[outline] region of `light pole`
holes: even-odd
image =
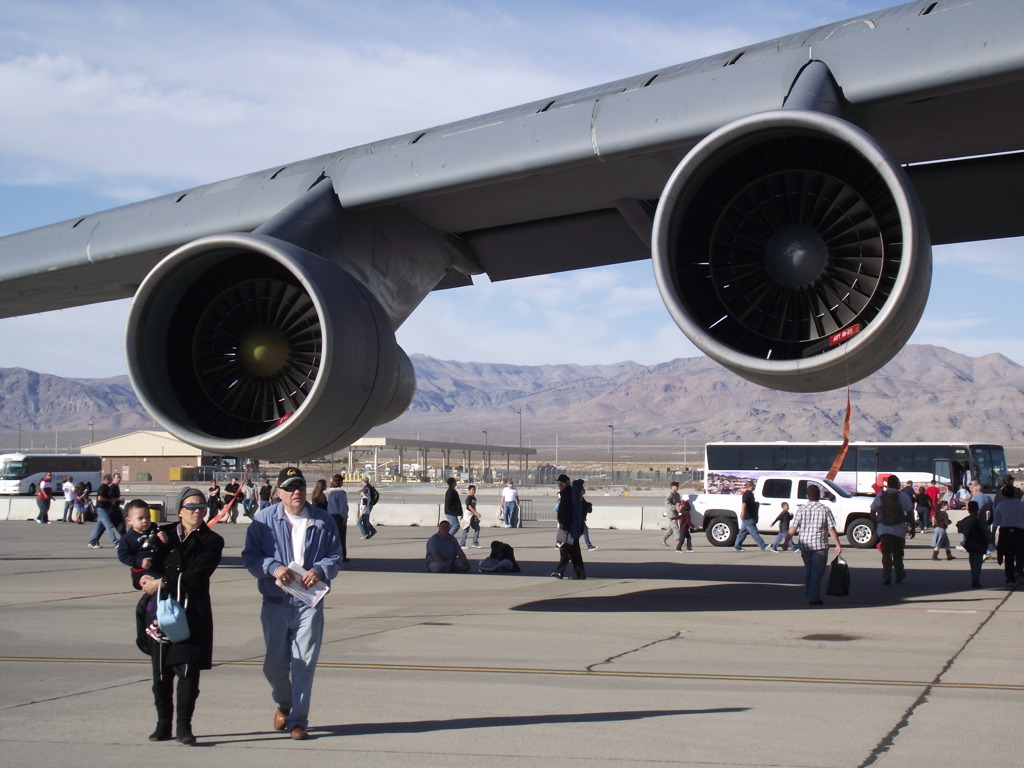
[[[490,456],[488,446],[488,430],[482,430],[485,438],[485,459],[484,478],[484,482],[490,482]]]
[[[17,421],[18,431],[18,452],[21,452],[21,433],[22,421]]]
[[[615,466],[614,443],[614,425],[612,424],[607,425],[611,431],[610,445],[611,467],[611,484],[614,485],[615,481]]]
[[[94,419],[91,418],[89,423],[90,431],[90,443],[94,443]]]
[[[519,416],[519,470],[518,485],[523,485],[523,457],[522,448],[523,444],[522,437],[522,410],[521,408],[513,412]]]

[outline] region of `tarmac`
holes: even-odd
[[[482,532],[483,548],[467,550],[476,563],[496,536],[514,545],[523,574],[428,574],[423,571],[424,542],[433,529],[384,527],[371,541],[350,535],[350,560],[327,599],[325,637],[313,694],[309,741],[296,742],[271,729],[273,706],[261,669],[263,648],[255,583],[239,562],[245,525],[217,525],[226,542],[224,561],[214,576],[215,668],[203,674],[194,728],[200,742],[194,747],[146,741],[154,723],[148,659],[133,647],[133,610],[138,597],[112,548],[87,549],[87,526],[9,522],[0,526],[0,680],[0,766],[151,768],[201,763],[219,768],[300,765],[520,767],[529,761],[556,766],[891,766],[895,768],[1018,765],[1024,676],[1021,660],[1024,596],[1005,588],[1001,567],[985,564],[982,589],[972,591],[966,556],[935,562],[922,536],[908,544],[906,582],[883,587],[877,551],[843,549],[852,570],[852,596],[826,597],[824,607],[805,603],[799,555],[715,548],[699,535],[693,555],[661,547],[657,532],[594,530],[597,551],[586,552],[586,581],[550,578],[557,555],[550,525]]]

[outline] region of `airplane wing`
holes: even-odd
[[[393,333],[431,290],[470,284],[471,274],[486,273],[492,281],[650,258],[662,296],[676,323],[702,351],[743,377],[780,389],[819,392],[865,377],[885,364],[908,340],[923,311],[931,276],[930,245],[1024,234],[1017,210],[1024,165],[1024,9],[1017,0],[920,1],[669,68],[0,238],[0,317],[134,296],[127,336],[130,375],[143,403],[170,432],[211,452],[272,458],[323,455],[403,412],[416,386],[410,365]]]

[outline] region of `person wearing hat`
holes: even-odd
[[[171,718],[175,715],[176,725],[175,737],[181,744],[190,745],[197,743],[191,725],[199,689],[200,671],[212,669],[213,619],[209,581],[221,561],[224,539],[208,527],[204,520],[207,509],[206,494],[199,489],[187,487],[180,493],[177,512],[178,522],[159,527],[168,541],[154,553],[150,570],[139,578],[139,586],[147,595],[168,594],[184,606],[189,628],[189,638],[177,643],[161,642],[145,634],[146,618],[137,621],[139,647],[152,657],[153,691],[157,715],[156,730],[148,737],[152,741],[171,740]],[[174,706],[174,677],[177,676],[177,711]]]
[[[312,685],[323,633],[323,599],[311,605],[281,588],[290,585],[312,588],[329,583],[338,574],[341,551],[337,526],[328,513],[307,503],[305,478],[299,468],[287,467],[279,473],[277,485],[278,502],[256,513],[247,531],[242,557],[245,568],[257,578],[258,588],[263,597],[261,616],[266,648],[263,670],[276,706],[273,724],[274,730],[289,731],[291,739],[306,740]]]
[[[558,503],[556,507],[556,514],[559,526],[558,538],[563,541],[560,547],[560,561],[551,575],[559,579],[563,578],[567,566],[571,559],[574,571],[574,579],[586,579],[579,541],[583,530],[583,480],[578,480],[572,483],[567,475],[562,474],[557,477],[558,489]]]

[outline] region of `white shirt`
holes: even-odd
[[[290,527],[294,562],[304,567],[304,557],[306,542],[306,531],[312,521],[305,507],[299,515],[291,515],[285,511],[284,518]]]
[[[514,487],[506,486],[502,491],[502,498],[503,502],[518,502],[518,490]]]
[[[74,486],[71,482],[65,481],[62,486],[62,490],[64,497],[67,502],[73,502],[74,498]]]

